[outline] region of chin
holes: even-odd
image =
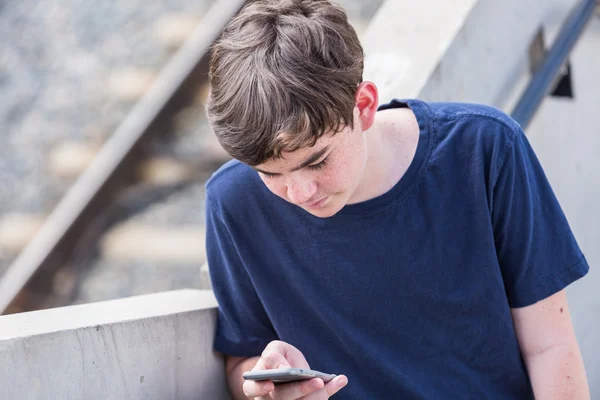
[[[320,208],[316,209],[310,208],[302,208],[306,211],[312,215],[321,218],[326,218],[331,217],[338,213],[343,207],[339,207],[339,205],[327,205],[327,206]]]
[[[331,217],[337,213],[337,211],[333,212],[326,211],[320,210],[322,211],[306,210],[308,212],[312,215],[319,218],[326,218]]]

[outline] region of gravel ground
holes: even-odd
[[[151,205],[141,212],[135,215],[132,219],[139,222],[160,225],[173,225],[177,226],[186,225],[204,225],[204,196],[205,192],[204,187],[205,181],[201,180],[195,182],[172,194],[160,202]]]
[[[204,288],[200,273],[200,267],[196,265],[165,265],[142,261],[135,262],[112,262],[108,268],[101,262],[94,262],[89,273],[79,289],[79,293],[73,304],[80,304],[164,291],[186,288]]]
[[[92,2],[81,0],[23,0],[0,3],[0,89],[3,93],[0,104],[0,215],[15,211],[37,213],[49,213],[70,183],[51,176],[47,167],[47,155],[53,146],[65,140],[88,141],[101,144],[122,120],[134,103],[116,99],[107,90],[107,78],[114,69],[133,67],[158,73],[172,53],[154,41],[155,22],[168,13],[187,13],[199,17],[215,0],[175,0],[131,1],[111,0]],[[78,261],[92,267],[76,302],[89,302],[163,290],[200,286],[199,265],[165,265],[141,261],[133,263],[82,259]],[[159,225],[203,225],[204,180],[200,180],[131,215],[134,220]],[[189,109],[182,112],[182,126],[177,141],[168,148],[157,142],[156,152],[194,157],[200,144],[214,145],[214,138],[206,135],[209,130],[201,111]],[[383,1],[341,0],[359,33]],[[0,254],[0,272],[11,260],[10,256]]]
[[[160,17],[173,12],[184,12],[199,16],[213,1],[157,0],[148,2],[112,0],[93,2],[81,0],[21,1],[2,2],[0,9],[0,91],[4,94],[0,99],[0,199],[0,214],[17,210],[25,212],[49,212],[64,189],[46,172],[47,155],[53,145],[67,139],[103,142],[128,112],[132,104],[115,99],[106,89],[106,82],[110,72],[118,68],[133,67],[157,71],[168,59],[170,52],[153,41],[154,24]]]
[[[14,211],[38,213],[49,213],[71,182],[57,179],[47,172],[47,155],[53,146],[67,139],[102,143],[125,116],[132,104],[114,99],[106,89],[107,78],[113,69],[131,66],[158,71],[165,63],[171,53],[153,41],[153,24],[164,14],[182,12],[200,16],[214,0],[200,0],[192,2],[181,0],[155,0],[151,2],[110,0],[96,3],[82,0],[23,0],[16,2],[3,2],[0,7],[0,89],[3,93],[0,103],[0,215]],[[360,27],[372,16],[382,1],[342,0],[341,4],[346,8],[352,20]],[[195,129],[193,133],[184,135],[177,146],[180,153],[186,153],[202,140],[201,129]],[[201,119],[196,125],[207,125]]]
[[[134,103],[116,98],[107,88],[107,82],[113,71],[125,68],[136,68],[157,73],[173,52],[156,40],[157,23],[165,16],[184,13],[199,19],[214,0],[174,0],[132,1],[110,0],[95,2],[80,0],[22,0],[0,3],[0,90],[3,94],[0,101],[0,216],[12,212],[48,214],[72,182],[54,177],[48,170],[48,155],[54,146],[66,140],[82,141],[100,144],[112,133]],[[15,254],[0,254],[0,272],[14,259]]]

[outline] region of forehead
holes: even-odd
[[[292,169],[296,168],[319,153],[323,153],[324,150],[327,150],[318,158],[320,159],[332,149],[335,148],[339,134],[327,134],[318,139],[314,146],[307,146],[291,152],[282,152],[280,156],[266,161],[256,166],[257,169],[266,170]]]

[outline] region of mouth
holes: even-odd
[[[305,205],[306,207],[311,208],[317,208],[322,207],[325,202],[328,198],[328,196],[326,196],[316,201]]]

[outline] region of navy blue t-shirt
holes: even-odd
[[[410,106],[421,129],[416,155],[404,176],[389,192],[371,200],[347,206],[330,218],[318,218],[270,193],[254,170],[236,161],[224,165],[207,184],[207,253],[213,287],[220,306],[214,349],[231,356],[258,356],[269,342],[278,338],[299,348],[313,369],[348,376],[349,384],[333,397],[337,399],[533,399],[531,387],[515,335],[510,308],[530,305],[555,293],[587,273],[588,267],[532,148],[517,123],[496,109],[478,105],[412,101],[384,104],[380,109]]]

